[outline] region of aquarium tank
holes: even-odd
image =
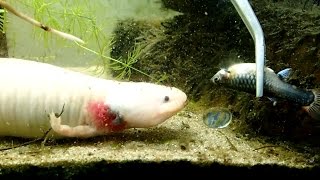
[[[25,176],[75,178],[97,176],[106,178],[125,176],[128,171],[134,176],[150,174],[189,176],[215,176],[253,175],[260,176],[274,174],[310,176],[320,174],[320,47],[320,1],[303,0],[114,0],[0,0],[0,11],[0,90],[0,137],[0,177],[21,177]],[[105,93],[106,101],[83,106],[78,105],[82,100],[73,102],[75,109],[70,109],[68,102],[61,102],[51,114],[36,104],[42,97],[43,107],[50,107],[51,99],[70,96],[86,99],[81,93],[88,91]],[[111,128],[96,136],[79,136],[101,128]],[[50,131],[60,132],[64,135],[69,133],[70,137],[52,138]],[[111,83],[96,91],[94,83],[101,81]],[[20,66],[20,62],[10,65],[15,59],[32,62],[30,66]],[[84,79],[70,79],[66,76],[69,72],[79,74]],[[89,128],[95,123],[85,118],[97,118],[100,124],[96,129]],[[44,136],[32,137],[32,128],[42,131]],[[80,123],[70,120],[70,125],[62,120],[66,117],[82,119]],[[38,78],[29,79],[28,72],[37,74]],[[157,88],[144,90],[144,83]],[[39,113],[43,113],[40,120],[33,120]],[[33,98],[25,104],[22,97]],[[99,98],[100,94],[92,93],[91,97]],[[18,121],[24,118],[29,121],[25,124]],[[161,105],[176,101],[172,106]],[[78,111],[82,112],[79,116],[71,116]],[[89,116],[91,110],[95,112],[94,117]],[[50,126],[48,132],[41,128]],[[61,83],[54,79],[61,76]],[[62,86],[56,89],[54,82]],[[25,91],[30,94],[21,95]],[[127,116],[135,121],[128,120]]]

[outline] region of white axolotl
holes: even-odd
[[[185,93],[177,88],[143,82],[121,82],[113,80],[108,80],[91,76],[52,65],[28,60],[9,58],[0,58],[0,136],[10,136],[34,138],[43,136],[45,132],[52,128],[49,134],[55,137],[91,137],[124,130],[130,128],[145,128],[155,126],[163,122],[183,109],[187,101],[187,97]]]

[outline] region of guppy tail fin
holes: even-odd
[[[313,89],[312,91],[314,95],[314,99],[313,103],[312,103],[308,106],[304,106],[304,108],[308,113],[311,117],[317,120],[320,120],[320,89]]]

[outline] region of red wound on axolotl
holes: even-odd
[[[112,111],[110,107],[107,105],[105,105],[103,101],[96,101],[88,103],[87,111],[88,109],[88,111],[91,115],[95,124],[97,129],[101,130],[114,131],[112,132],[124,130],[126,126],[126,123],[120,119],[118,118],[122,118],[117,113]]]

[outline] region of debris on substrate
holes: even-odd
[[[133,129],[98,137],[86,139],[79,139],[75,138],[58,140],[48,139],[43,147],[40,141],[26,146],[0,151],[0,178],[11,177],[62,177],[66,179],[74,179],[80,177],[121,177],[129,172],[131,176],[140,177],[147,174],[167,176],[177,175],[182,176],[203,176],[212,177],[212,172],[215,172],[215,176],[224,176],[255,175],[259,176],[281,174],[289,176],[302,175],[312,175],[319,174],[319,166],[320,161],[319,150],[301,145],[294,145],[288,141],[277,141],[270,139],[264,139],[237,132],[235,124],[231,123],[226,129],[215,129],[209,128],[203,123],[201,113],[193,112],[190,106],[157,127],[142,129]],[[29,141],[24,139],[6,137],[1,139],[0,148],[11,147]]]

